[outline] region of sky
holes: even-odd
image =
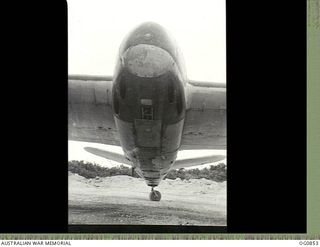
[[[226,83],[226,21],[225,0],[68,0],[68,64],[69,74],[105,75],[112,76],[118,51],[123,38],[135,27],[145,21],[153,21],[163,26],[175,39],[183,55],[188,78],[192,80]],[[119,164],[83,151],[83,147],[88,146],[88,143],[75,142],[69,141],[69,160],[83,160],[100,164],[104,166],[112,166]],[[113,147],[101,144],[94,144],[90,143],[89,146],[122,152],[120,147]],[[198,152],[193,152],[194,156],[214,151],[202,150]],[[186,152],[180,152],[178,158],[190,155]]]
[[[68,0],[68,54],[69,74],[112,75],[114,70],[116,58],[121,42],[128,32],[141,23],[147,21],[153,21],[163,26],[176,40],[184,57],[188,78],[193,80],[219,82],[226,83],[226,27],[225,0]]]

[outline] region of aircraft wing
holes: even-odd
[[[221,83],[213,83],[189,81],[187,88],[188,99],[186,117],[182,137],[180,150],[199,149],[226,149],[226,85]]]
[[[113,145],[120,145],[119,137],[114,120],[111,107],[111,101],[112,77],[84,76],[73,75],[68,78],[68,140],[91,142]]]

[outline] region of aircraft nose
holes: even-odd
[[[142,77],[157,77],[171,70],[174,65],[174,61],[171,55],[165,50],[159,47],[153,45],[145,44],[140,44],[131,47],[127,49],[123,56],[124,60],[124,65],[128,70],[131,73],[137,76]]]

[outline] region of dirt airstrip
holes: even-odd
[[[177,180],[164,179],[156,189],[161,192],[162,198],[160,202],[149,201],[149,197],[150,187],[147,186],[143,179],[126,176],[119,176],[91,179],[87,179],[76,174],[69,173],[69,224],[132,224],[137,225],[141,224],[152,225],[199,225],[222,226],[226,226],[226,182],[220,183],[204,179]]]

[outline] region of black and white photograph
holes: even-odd
[[[145,225],[196,226],[227,226],[227,128],[226,85],[226,0],[134,0],[68,0],[68,221],[69,225]]]

